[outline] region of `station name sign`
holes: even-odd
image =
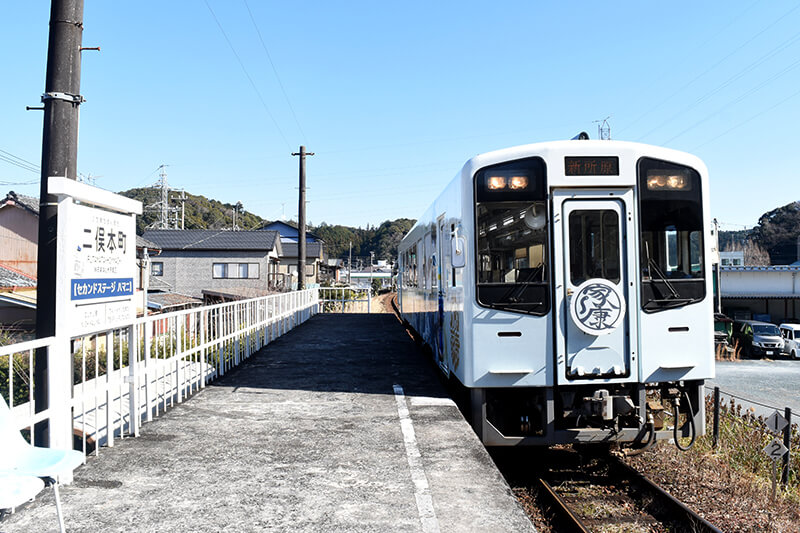
[[[575,156],[567,156],[565,159],[565,176],[619,176],[619,158],[616,156],[599,156],[595,157]]]
[[[58,226],[57,327],[71,337],[127,326],[136,319],[135,281],[137,277],[135,220],[136,208],[141,212],[141,204],[130,206],[131,200],[85,185],[56,178],[54,185],[62,187],[63,192],[59,196]]]

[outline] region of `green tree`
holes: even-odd
[[[758,225],[753,230],[753,237],[756,243],[766,250],[773,265],[784,265],[792,263],[798,260],[797,253],[797,243],[800,232],[800,202],[796,201],[763,214],[759,219]]]

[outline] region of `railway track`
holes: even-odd
[[[601,444],[579,452],[574,449],[535,449],[497,448],[490,451],[497,465],[525,508],[531,500],[548,518],[552,532],[607,532],[611,533],[658,532],[721,533],[721,531],[653,482],[607,451],[600,452]],[[401,318],[395,299],[388,298],[385,304],[405,326],[410,336],[419,343],[423,342]]]
[[[520,470],[521,454],[495,454],[495,460],[518,495],[522,493],[542,511],[552,531],[565,532],[709,532],[720,533],[718,529],[652,482],[613,456],[606,454],[584,454],[566,450],[555,450],[544,452],[540,450],[537,459],[538,464]]]

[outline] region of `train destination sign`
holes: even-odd
[[[565,156],[565,176],[619,176],[619,158],[616,156],[599,156],[595,157],[575,156]]]

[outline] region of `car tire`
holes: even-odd
[[[793,360],[797,359],[798,358],[797,353],[795,350],[792,350],[790,355]]]

